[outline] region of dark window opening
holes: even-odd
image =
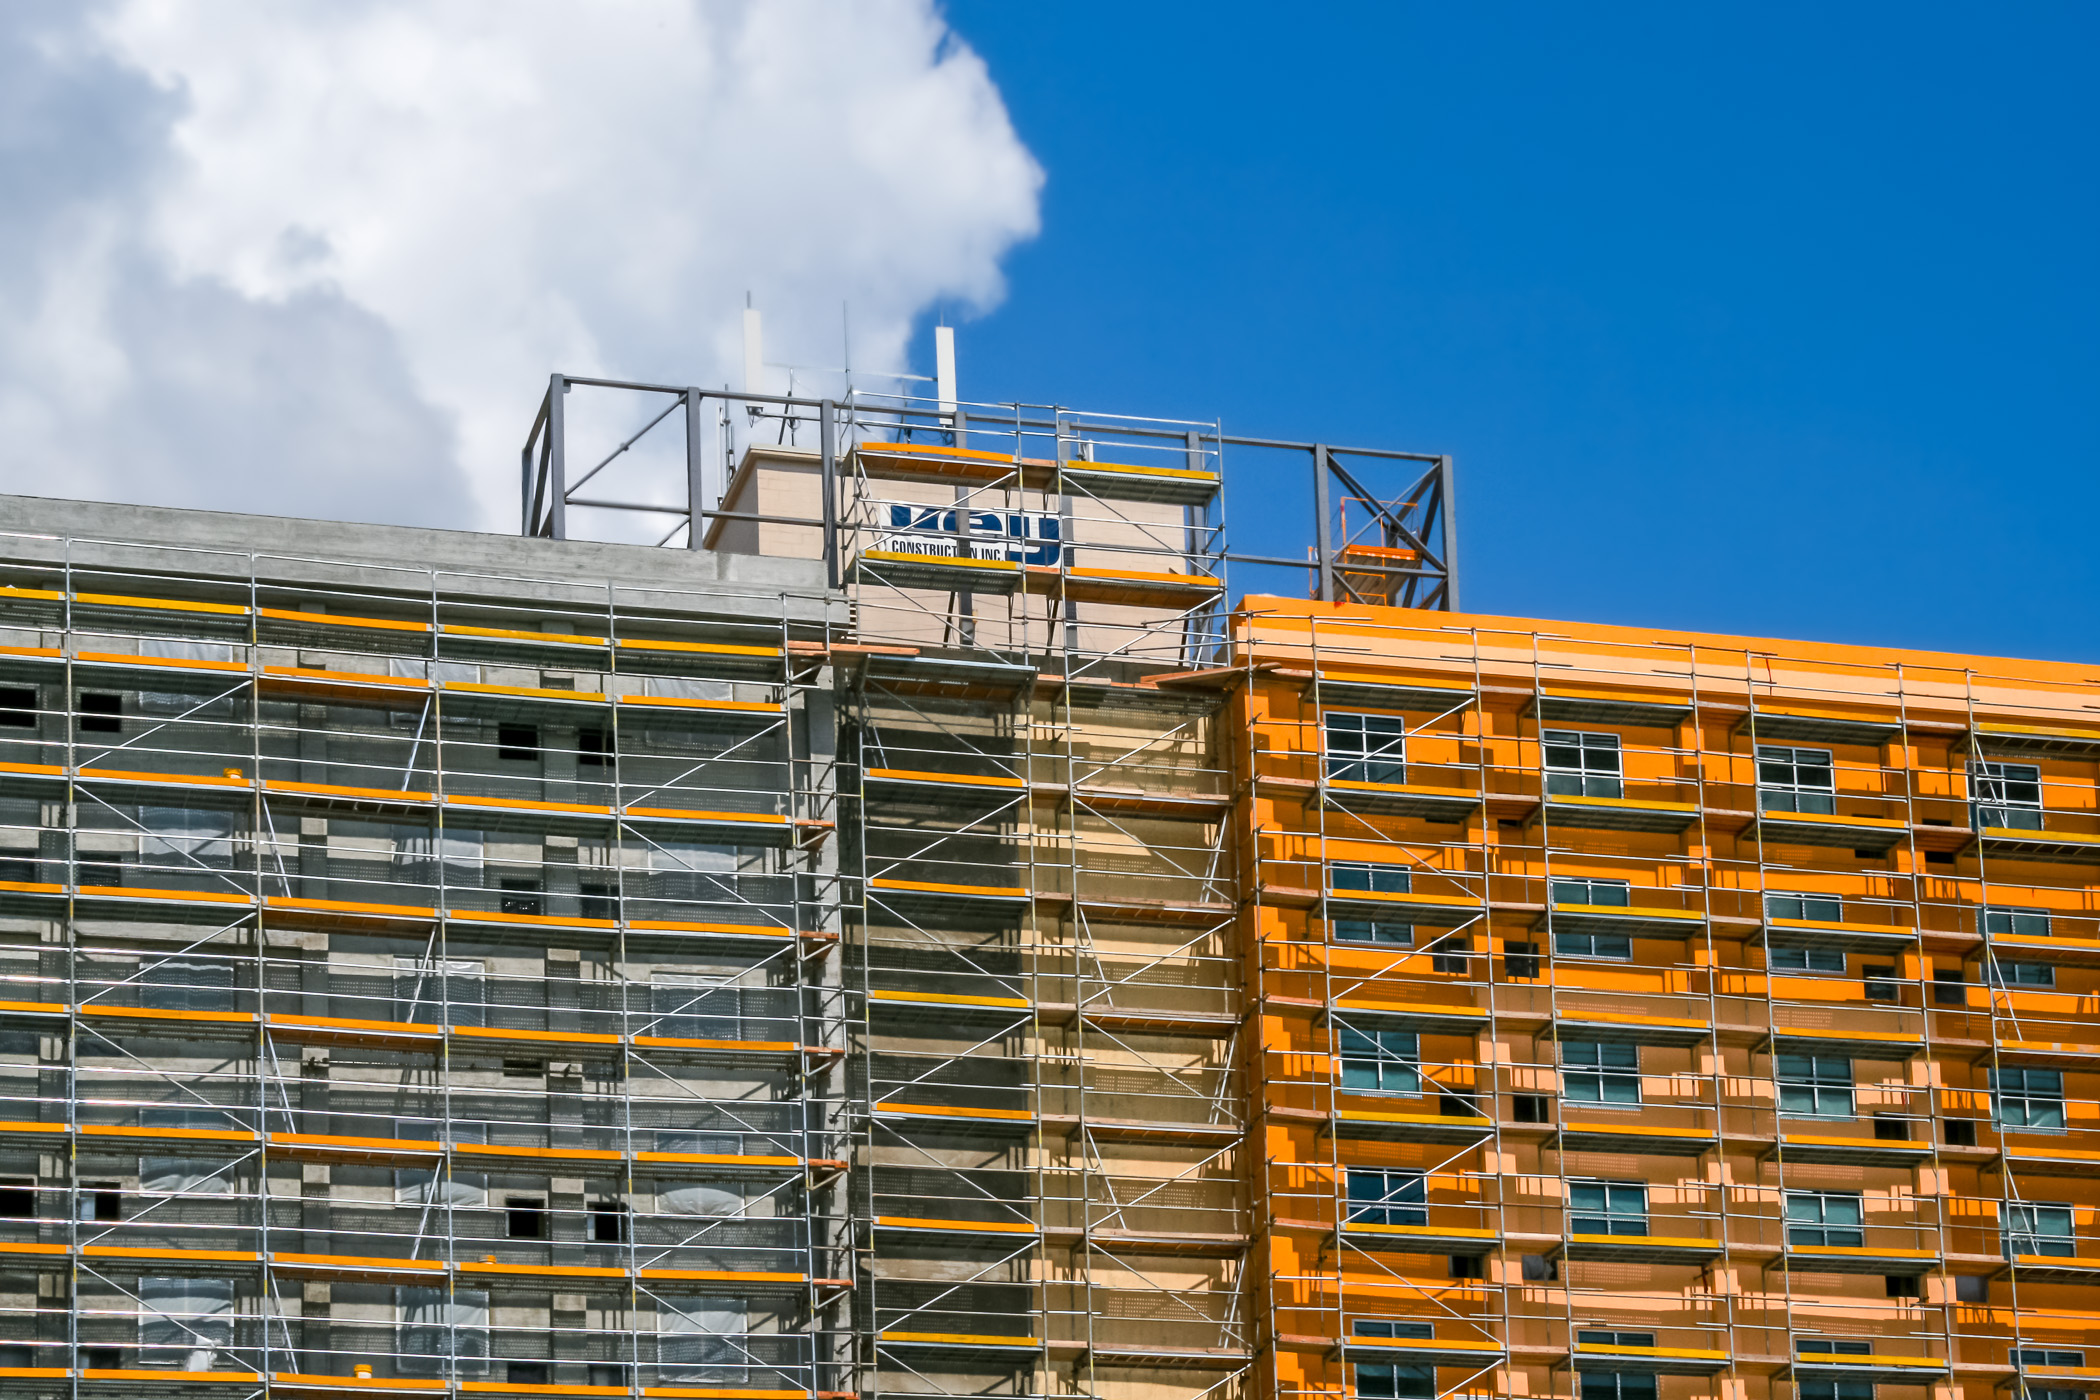
[[[1448,936],[1439,940],[1431,947],[1433,972],[1461,975],[1467,974],[1471,944],[1470,938]]]
[[[95,693],[81,693],[77,699],[78,720],[77,727],[80,733],[121,733],[122,695]]]
[[[1989,1300],[1989,1278],[1984,1275],[1956,1275],[1954,1282],[1954,1290],[1955,1298],[1958,1303],[1986,1304]]]
[[[1475,1101],[1469,1096],[1445,1093],[1439,1096],[1438,1115],[1445,1117],[1475,1117],[1479,1116]]]
[[[500,901],[501,913],[515,915],[537,916],[544,913],[539,881],[526,879],[506,879],[501,881],[501,887],[504,892]]]
[[[121,1189],[113,1184],[103,1183],[83,1188],[80,1199],[80,1218],[84,1221],[103,1223],[123,1220],[123,1202]]]
[[[37,1196],[33,1182],[18,1179],[0,1183],[0,1218],[11,1219],[35,1219],[37,1215]]]
[[[0,726],[8,727],[33,728],[37,727],[38,692],[32,687],[0,687]]]
[[[1917,1299],[1922,1296],[1921,1281],[1918,1276],[1908,1275],[1885,1275],[1885,1292],[1887,1297],[1902,1299]]]
[[[514,1361],[506,1362],[506,1382],[513,1385],[550,1385],[550,1368],[548,1363],[536,1361]]]
[[[1935,969],[1933,976],[1933,996],[1935,1004],[1946,1006],[1967,1006],[1966,982],[1960,969]]]
[[[1867,999],[1879,1001],[1896,1001],[1900,994],[1895,978],[1896,968],[1892,965],[1868,965],[1862,968],[1864,983],[1864,993]]]
[[[615,886],[599,883],[584,883],[579,886],[581,916],[586,919],[613,920],[617,918],[617,902]]]
[[[536,761],[541,753],[538,726],[530,724],[504,723],[498,725],[498,757],[505,760]]]
[[[1950,1146],[1972,1147],[1976,1145],[1975,1121],[1966,1119],[1951,1119],[1943,1121],[1943,1134],[1946,1144]]]
[[[122,1369],[122,1349],[117,1347],[97,1346],[80,1348],[83,1369],[112,1370]]]
[[[627,1242],[629,1210],[623,1201],[598,1200],[590,1203],[590,1237],[593,1242],[618,1244]]]
[[[1953,865],[1957,863],[1957,856],[1955,852],[1932,851],[1928,850],[1925,854],[1926,863],[1938,865]]]
[[[1477,1280],[1486,1278],[1485,1255],[1451,1255],[1449,1259],[1449,1276],[1454,1279]]]
[[[1887,1141],[1910,1141],[1908,1121],[1894,1114],[1876,1113],[1873,1117],[1874,1136],[1876,1140]]]
[[[540,1240],[546,1238],[547,1214],[544,1202],[537,1198],[523,1197],[506,1197],[506,1236],[511,1239]]]
[[[1558,1282],[1557,1260],[1540,1255],[1526,1254],[1521,1257],[1521,1272],[1525,1282]]]
[[[1513,1121],[1521,1123],[1544,1123],[1549,1121],[1549,1103],[1546,1096],[1529,1094],[1515,1094],[1512,1099]]]
[[[1504,972],[1505,980],[1535,979],[1541,976],[1539,950],[1537,943],[1512,941],[1505,944]]]
[[[538,1079],[543,1075],[545,1067],[543,1061],[527,1059],[505,1059],[502,1063],[502,1074],[504,1078],[523,1079]]]
[[[592,726],[579,728],[577,758],[578,766],[603,767],[610,763],[613,750],[609,732],[601,727]]]

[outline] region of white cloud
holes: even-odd
[[[25,198],[0,219],[0,253],[20,249],[0,288],[0,477],[11,489],[515,528],[517,449],[549,370],[705,384],[739,380],[738,312],[748,291],[766,311],[769,358],[835,363],[842,302],[850,302],[856,364],[903,364],[912,322],[938,300],[986,307],[1000,295],[999,258],[1035,230],[1041,173],[1016,137],[982,62],[947,30],[930,0],[597,3],[336,0],[240,6],[117,0],[80,21],[64,8],[9,10],[0,65],[34,79],[30,95],[5,98],[39,135]]]

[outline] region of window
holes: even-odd
[[[1842,921],[1843,913],[1842,900],[1836,897],[1798,894],[1775,894],[1765,895],[1765,915],[1768,920],[1778,919],[1833,923]]]
[[[1554,904],[1562,904],[1607,907],[1626,907],[1630,905],[1630,882],[1624,880],[1589,878],[1555,877],[1550,883],[1551,899]]]
[[[742,1040],[742,990],[714,976],[656,973],[651,976],[651,1008],[656,1018],[648,1034],[664,1038],[733,1041]]]
[[[405,1288],[397,1290],[403,1327],[397,1357],[398,1369],[409,1375],[485,1375],[489,1368],[489,1327],[488,1294],[484,1291]]]
[[[1975,792],[1974,813],[1976,829],[1989,827],[2022,830],[2041,830],[2043,801],[2038,766],[1984,760],[1973,764],[1971,774]]]
[[[1419,1226],[1428,1224],[1426,1204],[1426,1175],[1413,1171],[1349,1168],[1346,1173],[1347,1221],[1354,1223]]]
[[[1862,968],[1863,988],[1866,1000],[1891,1002],[1899,1000],[1900,986],[1896,978],[1896,968],[1892,965],[1867,965]]]
[[[79,1198],[79,1217],[82,1222],[106,1223],[123,1221],[123,1193],[119,1184],[108,1182],[83,1183]]]
[[[2065,1111],[2061,1071],[2050,1069],[2001,1069],[1991,1071],[1994,1119],[2002,1128],[2059,1131],[2065,1128]]]
[[[0,1178],[0,1219],[33,1220],[37,1218],[37,1196],[34,1179],[25,1177],[17,1178]]]
[[[601,883],[583,882],[579,884],[580,916],[586,919],[603,920],[613,920],[617,918],[617,891],[613,885]]]
[[[1551,904],[1618,908],[1630,906],[1630,883],[1622,880],[1562,877],[1550,881]],[[1555,931],[1554,952],[1559,956],[1628,960],[1632,957],[1630,936],[1602,933]]]
[[[626,1243],[629,1237],[628,1225],[630,1217],[629,1207],[624,1201],[605,1199],[594,1199],[589,1204],[590,1241],[597,1243]]]
[[[144,967],[141,972],[140,1003],[145,1008],[193,1011],[229,1011],[234,1009],[234,970],[229,963],[164,960]]]
[[[1338,1028],[1341,1060],[1341,1086],[1346,1089],[1380,1093],[1417,1094],[1421,1092],[1418,1037],[1414,1032],[1386,1030],[1366,1032],[1341,1024]]]
[[[1656,1378],[1650,1374],[1583,1369],[1580,1373],[1580,1400],[1656,1400]],[[1580,1329],[1577,1334],[1578,1348],[1654,1347],[1655,1339],[1653,1333],[1589,1329]]]
[[[478,960],[431,960],[399,955],[394,960],[395,1019],[399,1021],[474,1026],[486,1024],[484,964]]]
[[[1797,1375],[1796,1384],[1798,1400],[1874,1400],[1873,1382],[1861,1378],[1845,1376],[1816,1377]],[[1848,1341],[1824,1338],[1797,1339],[1797,1355],[1805,1359],[1821,1356],[1871,1354],[1871,1344],[1864,1341]]]
[[[1851,1062],[1846,1058],[1782,1054],[1775,1057],[1780,1109],[1782,1114],[1795,1117],[1850,1118],[1854,1115],[1853,1084]]]
[[[523,723],[501,723],[498,727],[498,757],[503,760],[524,761],[533,761],[538,759],[540,752],[539,734],[537,725]]]
[[[1803,1191],[1787,1191],[1785,1197],[1785,1217],[1787,1224],[1787,1244],[1795,1246],[1857,1248],[1864,1245],[1862,1199],[1858,1193],[1830,1193]]]
[[[2000,985],[2007,987],[2054,988],[2054,967],[2048,964],[2026,963],[2008,963],[1993,958],[1987,965]]]
[[[1430,945],[1432,971],[1436,973],[1463,976],[1468,974],[1471,950],[1471,941],[1469,937],[1450,935],[1439,939]]]
[[[1638,1105],[1641,1100],[1638,1049],[1636,1045],[1573,1041],[1560,1045],[1562,1092],[1564,1099],[1592,1103]]]
[[[38,695],[36,689],[29,687],[0,687],[0,727],[36,728],[37,724]]]
[[[1613,798],[1624,797],[1619,737],[1615,734],[1547,729],[1542,735],[1547,794]]]
[[[2011,1358],[2016,1371],[2021,1373],[2035,1369],[2078,1369],[2084,1366],[2084,1352],[2075,1350],[2019,1348],[2012,1351]],[[2043,1387],[2022,1383],[2021,1392],[2024,1400],[2087,1400],[2083,1391],[2064,1387]]]
[[[1329,886],[1332,890],[1407,894],[1411,890],[1410,872],[1395,867],[1361,863],[1338,863],[1330,867]],[[1334,938],[1343,941],[1379,943],[1405,947],[1413,947],[1414,937],[1412,924],[1381,919],[1335,918],[1331,924]]]
[[[506,1237],[511,1239],[538,1240],[547,1238],[547,1212],[544,1200],[537,1197],[505,1197],[506,1223]]]
[[[745,1379],[747,1355],[743,1338],[748,1327],[743,1299],[713,1298],[659,1298],[658,1303],[658,1378],[674,1384],[691,1383],[737,1384]]]
[[[233,1280],[166,1277],[144,1277],[139,1280],[139,1358],[142,1366],[196,1371],[215,1370],[221,1352],[232,1348],[234,1317]]]
[[[1405,782],[1404,749],[1405,721],[1398,717],[1365,714],[1327,713],[1323,721],[1326,749],[1326,776],[1333,780],[1396,784]]]
[[[1357,1393],[1361,1400],[1430,1400],[1436,1393],[1434,1368],[1426,1366],[1402,1366],[1364,1363],[1356,1366]],[[1372,1318],[1352,1319],[1351,1334],[1358,1337],[1430,1340],[1435,1335],[1431,1325]]]
[[[541,886],[539,880],[514,878],[501,880],[500,885],[503,893],[500,898],[500,909],[502,913],[515,915],[536,916],[543,914],[543,902],[540,892]]]
[[[1982,915],[1983,932],[1988,936],[2008,936],[2026,938],[2051,936],[2051,917],[2048,911],[2035,909],[1987,908]]]
[[[1762,745],[1756,747],[1760,810],[1771,812],[1788,812],[1834,815],[1834,771],[1829,750]]]
[[[2076,1247],[2072,1206],[2065,1204],[2014,1202],[2008,1204],[2005,1234],[2005,1244],[2008,1255],[2032,1255],[2071,1257],[2076,1254]]]
[[[1789,946],[1767,946],[1768,962],[1773,969],[1842,973],[1846,971],[1846,956],[1842,949]]]
[[[1644,1236],[1648,1234],[1646,1186],[1638,1183],[1600,1182],[1569,1182],[1570,1232],[1574,1234]]]
[[[578,743],[577,760],[579,767],[604,767],[610,764],[613,751],[611,735],[607,729],[597,726],[583,726],[578,729]]]
[[[1541,974],[1539,950],[1536,942],[1509,940],[1504,943],[1505,952],[1503,972],[1504,980],[1520,980],[1537,979]]]
[[[80,693],[76,701],[78,715],[77,730],[82,733],[119,733],[122,729],[122,696],[115,694]]]

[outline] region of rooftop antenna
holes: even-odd
[[[935,327],[936,391],[939,412],[951,422],[958,406],[954,333],[953,328],[943,325]]]
[[[761,313],[751,305],[750,293],[747,292],[747,305],[743,313],[744,391],[748,393],[763,393],[764,377]]]

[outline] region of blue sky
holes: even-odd
[[[1042,236],[1009,255],[1010,297],[959,334],[965,395],[1224,420],[1229,431],[1449,452],[1457,457],[1467,610],[2100,661],[2096,301],[2098,96],[2090,75],[2100,10],[2087,7],[1150,6],[951,1],[948,18],[985,57],[1023,140],[1047,170]],[[1300,483],[1241,478],[1227,493],[1236,549],[1301,548]]]

